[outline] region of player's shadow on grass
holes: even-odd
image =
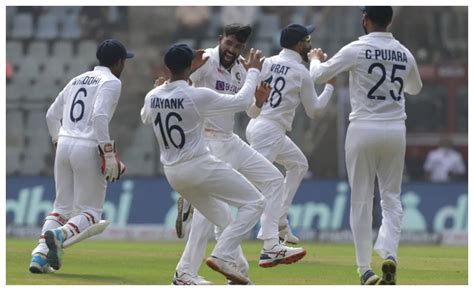
[[[123,284],[123,277],[111,276],[102,275],[88,274],[74,274],[60,273],[56,273],[54,274],[50,274],[52,275],[59,278],[70,279],[81,279],[87,281],[85,282],[81,282],[81,284],[87,284],[89,280],[91,284]]]

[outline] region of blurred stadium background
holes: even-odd
[[[145,94],[151,89],[155,78],[165,72],[161,54],[172,42],[185,42],[197,48],[215,47],[222,25],[235,22],[253,24],[253,33],[248,47],[260,48],[268,56],[278,53],[280,29],[292,22],[316,25],[312,47],[323,47],[331,57],[339,48],[363,34],[360,10],[356,7],[207,7],[79,7],[75,6],[53,7],[6,6],[6,157],[7,189],[6,201],[7,235],[11,237],[37,237],[45,214],[51,210],[54,193],[53,169],[54,153],[45,122],[45,113],[57,94],[72,77],[94,67],[96,43],[110,37],[121,39],[136,57],[127,62],[122,78],[122,96],[110,126],[123,160],[127,164],[128,174],[118,183],[110,184],[103,215],[114,223],[102,237],[120,239],[176,239],[174,233],[175,205],[177,196],[164,180],[157,143],[151,129],[140,124],[139,113]],[[468,50],[468,7],[396,7],[391,32],[415,55],[425,85],[420,95],[406,97],[407,119],[407,146],[405,176],[402,197],[405,213],[403,225],[403,242],[467,244],[467,171],[453,181],[435,184],[429,181],[422,168],[428,152],[437,147],[441,137],[449,135],[467,167],[468,147],[468,76],[467,72]],[[344,160],[344,142],[349,110],[348,75],[338,77],[335,96],[324,116],[316,120],[307,119],[301,106],[297,111],[293,130],[289,135],[308,157],[310,170],[300,189],[290,213],[290,220],[295,232],[305,240],[351,242],[348,217],[350,193],[346,180]],[[244,114],[236,115],[236,133],[243,138],[248,119]],[[374,228],[380,221],[380,211],[375,209]]]

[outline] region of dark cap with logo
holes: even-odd
[[[130,58],[134,57],[134,54],[127,51],[124,45],[119,41],[115,39],[107,39],[98,45],[96,55],[97,59],[103,64],[110,65],[114,64],[117,60]]]
[[[313,32],[315,28],[313,25],[305,26],[297,24],[290,24],[281,31],[280,42],[280,46],[284,48],[290,48],[309,35]]]
[[[361,6],[360,9],[366,14],[369,19],[378,24],[383,25],[387,25],[391,22],[393,14],[393,10],[391,6]]]
[[[195,55],[196,51],[192,48],[186,44],[173,44],[166,52],[164,58],[165,65],[173,72],[180,72],[191,65],[193,59]]]

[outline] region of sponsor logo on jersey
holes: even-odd
[[[238,81],[241,81],[241,76],[240,72],[236,72],[236,75],[235,76]]]
[[[215,89],[218,91],[223,92],[235,94],[239,91],[239,87],[235,85],[230,84],[224,81],[217,80],[216,83]]]

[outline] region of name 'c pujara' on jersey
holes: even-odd
[[[398,51],[386,49],[379,49],[371,50],[373,49],[369,49],[365,50],[365,55],[366,59],[372,60],[373,59],[377,60],[394,61],[399,62],[408,63],[408,59],[406,54],[407,53]]]
[[[184,109],[183,103],[184,99],[185,98],[176,98],[164,99],[156,97],[152,97],[150,101],[150,106],[151,108],[170,109]]]

